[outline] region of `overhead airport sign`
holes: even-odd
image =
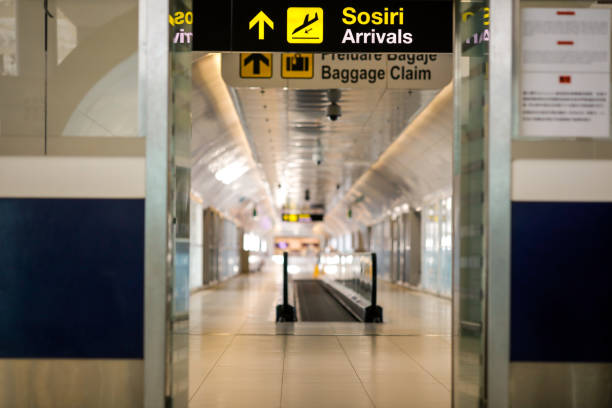
[[[222,77],[228,85],[235,87],[284,88],[299,89],[367,88],[412,89],[440,89],[451,81],[453,69],[452,54],[378,53],[362,53],[340,54],[324,53],[320,54],[306,53],[276,53],[272,54],[226,53],[222,57]],[[248,76],[243,74],[247,56],[264,55],[270,60],[270,76]]]
[[[194,1],[193,14],[193,49],[198,51],[285,52],[362,52],[392,53],[405,52],[432,53],[453,53],[453,5],[451,1],[405,0],[390,0],[382,2],[367,0],[338,0],[332,1],[316,0],[312,1],[298,0],[275,1],[269,0],[223,0],[215,2]]]

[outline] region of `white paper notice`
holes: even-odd
[[[577,9],[525,8],[522,12],[522,56],[521,135],[525,137],[610,137],[610,10],[602,9]]]

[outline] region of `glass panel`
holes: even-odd
[[[328,278],[358,294],[366,300],[369,305],[372,298],[373,288],[373,280],[372,253],[367,252],[355,252],[353,253],[328,253],[321,255],[319,269]]]
[[[189,241],[190,247],[189,268],[190,266],[189,279],[189,289],[195,289],[203,286],[204,284],[203,274],[204,268],[204,258],[203,254],[204,248],[204,236],[203,232],[204,226],[204,212],[201,200],[194,201],[193,196],[190,205],[190,239]]]
[[[391,222],[390,217],[389,219],[385,219],[382,225],[383,230],[382,231],[383,236],[382,239],[382,247],[380,252],[382,256],[381,262],[379,264],[379,275],[382,279],[389,280],[391,279]]]
[[[451,197],[427,202],[422,209],[424,214],[422,226],[422,233],[424,246],[423,250],[421,283],[423,288],[430,292],[445,296],[451,296],[452,237],[451,232]]]
[[[50,3],[50,11],[53,17],[49,19],[48,37],[48,112],[47,135],[49,147],[52,151],[66,148],[61,144],[69,137],[107,138],[114,137],[138,137],[138,0],[90,0],[85,8],[80,0],[57,0]]]
[[[452,198],[450,197],[441,200],[440,205],[441,212],[440,219],[440,266],[439,293],[446,296],[451,296],[452,272]]]
[[[16,0],[0,0],[0,76],[18,76],[17,65],[17,33],[16,10]]]
[[[222,233],[218,257],[220,265],[220,280],[226,280],[240,272],[240,253],[238,231],[238,227],[232,222],[226,219],[222,219]]]
[[[44,76],[45,70],[44,47],[44,16],[40,0],[0,0],[0,96],[0,154],[44,154]]]
[[[60,7],[57,7],[56,11],[57,29],[57,65],[60,65],[64,60],[77,46],[77,28],[70,18],[63,13]]]
[[[172,148],[175,192],[174,221],[175,245],[175,259],[173,279],[171,285],[174,302],[172,317],[172,342],[168,351],[172,373],[169,386],[171,391],[172,407],[186,407],[188,403],[188,365],[189,343],[188,329],[189,321],[189,298],[190,218],[191,164],[191,106],[192,84],[191,69],[192,59],[190,42],[173,41],[178,31],[191,31],[191,25],[184,21],[176,22],[171,26],[169,39],[171,70],[171,104],[170,127],[172,131]],[[171,0],[170,5],[170,14],[183,13],[190,13],[192,9],[192,0]]]
[[[485,406],[485,326],[485,252],[485,204],[484,200],[485,182],[485,164],[488,105],[488,77],[489,1],[456,1],[456,10],[455,85],[455,121],[454,166],[455,250],[453,292],[453,403],[456,408]]]

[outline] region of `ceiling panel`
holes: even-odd
[[[241,88],[235,90],[234,96],[256,156],[274,193],[277,207],[306,208],[313,204],[329,207],[343,195],[403,130],[415,114],[433,98],[435,91],[428,91],[343,89],[338,103],[343,113],[337,121],[328,120],[326,112],[329,105],[328,90],[259,89]],[[310,198],[306,201],[306,189]]]

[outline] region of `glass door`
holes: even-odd
[[[485,229],[486,219],[485,187],[486,183],[486,153],[488,133],[488,111],[489,101],[488,84],[489,62],[489,1],[456,1],[455,90],[455,127],[453,179],[454,187],[454,235],[455,249],[453,271],[453,407],[482,407],[486,400],[485,371],[486,351],[486,295]]]

